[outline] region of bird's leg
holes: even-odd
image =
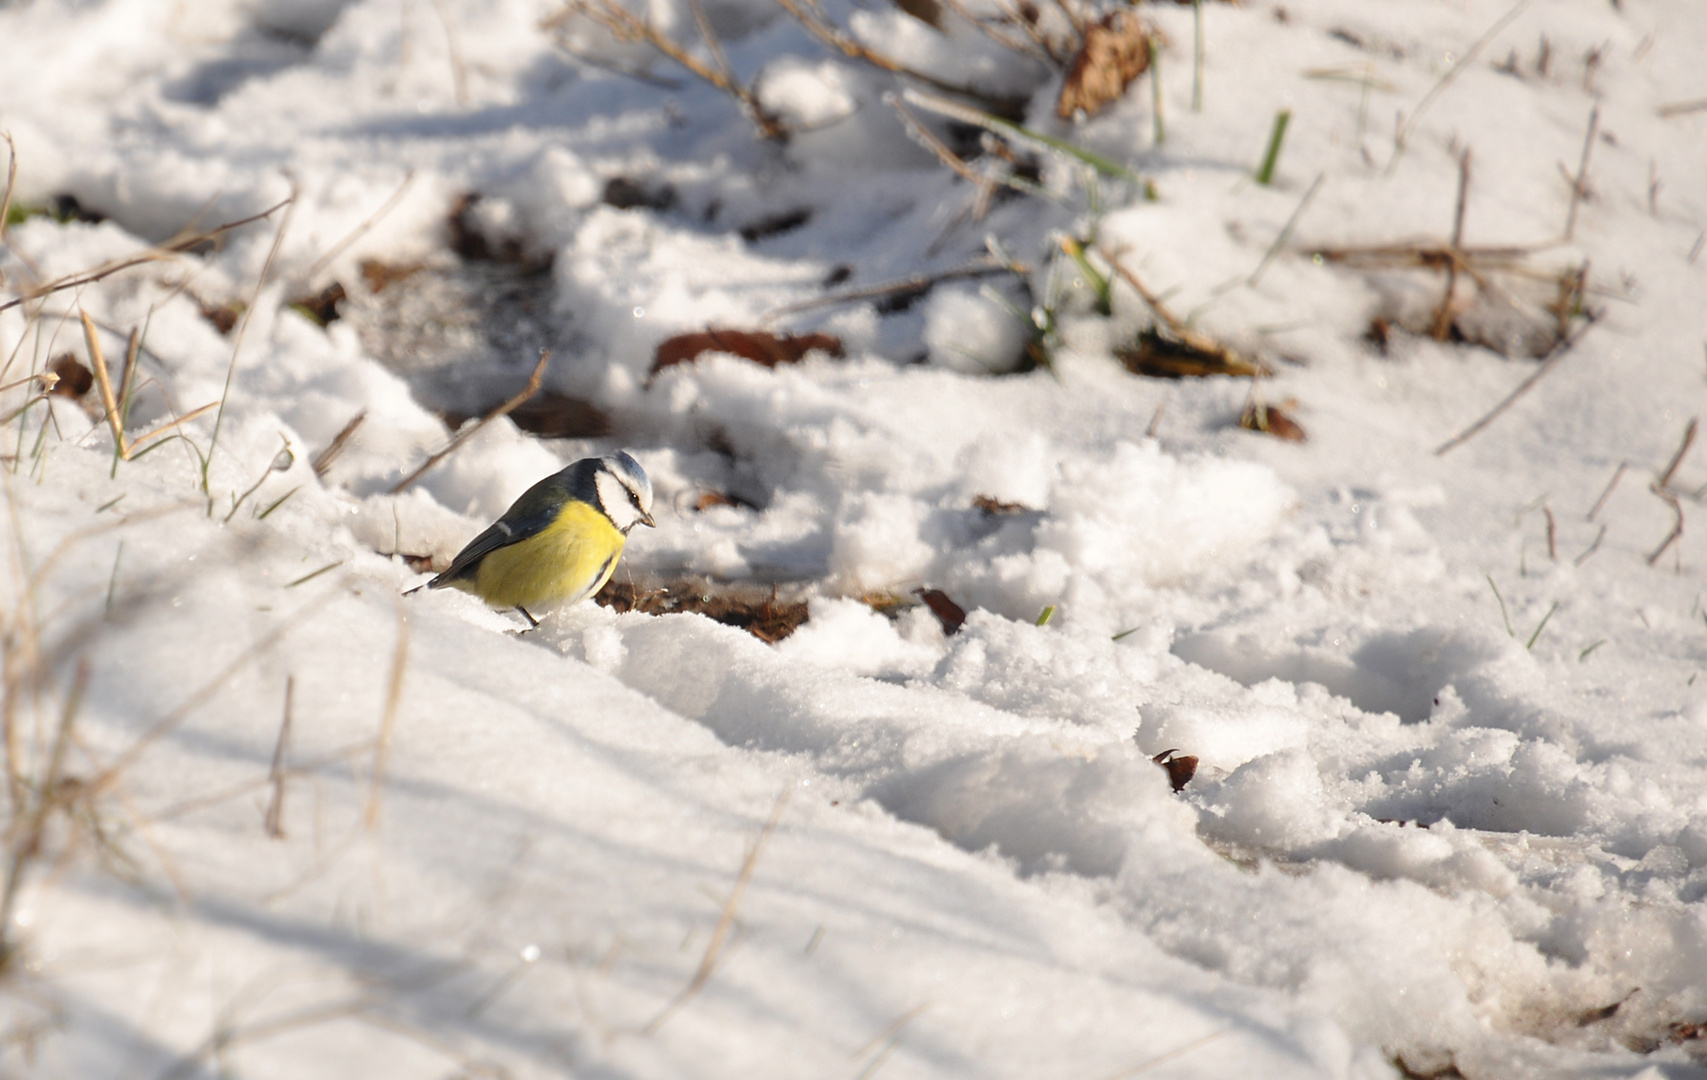
[[[522,605],[517,605],[516,608],[528,621],[530,631],[537,628],[540,624],[539,620],[534,617]]]

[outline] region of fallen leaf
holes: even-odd
[[[86,367],[71,353],[63,353],[51,360],[47,368],[47,373],[55,376],[57,380],[48,393],[73,398],[80,398],[91,389],[94,379],[92,371]]]
[[[978,495],[973,498],[972,503],[973,507],[991,516],[1015,514],[1033,512],[1022,504],[1001,501],[990,496]]]
[[[952,636],[961,628],[967,617],[966,611],[943,592],[936,589],[919,589],[914,591],[938,619],[946,636]]]
[[[1163,378],[1207,377],[1217,375],[1252,378],[1270,374],[1267,368],[1200,334],[1184,333],[1177,337],[1166,336],[1154,327],[1140,333],[1133,344],[1115,349],[1115,355],[1134,374]]]
[[[422,263],[389,264],[373,258],[362,262],[358,268],[370,294],[377,294],[385,290],[389,285],[406,279],[423,268]]]
[[[798,362],[809,352],[819,350],[839,359],[846,354],[841,339],[828,334],[780,335],[762,331],[709,330],[678,335],[661,342],[657,347],[651,373],[655,375],[664,368],[693,361],[706,351],[730,353],[769,367]]]
[[[302,314],[323,328],[342,316],[337,305],[348,297],[341,283],[334,281],[318,294],[310,296],[300,297],[288,301],[288,306]]]
[[[1091,116],[1122,96],[1127,86],[1149,69],[1152,44],[1156,39],[1156,29],[1130,11],[1117,11],[1086,27],[1081,47],[1071,63],[1059,94],[1056,111],[1059,118],[1069,120],[1081,109]]]
[[[1253,402],[1244,411],[1239,422],[1239,427],[1272,435],[1287,441],[1302,442],[1307,440],[1307,435],[1302,427],[1283,412],[1280,407]]]
[[[1188,755],[1180,755],[1178,749],[1170,749],[1153,756],[1151,760],[1162,767],[1167,771],[1172,790],[1176,792],[1183,790],[1194,776],[1199,763],[1199,757]]]

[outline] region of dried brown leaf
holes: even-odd
[[[1081,108],[1090,116],[1120,98],[1129,84],[1149,69],[1152,41],[1157,41],[1155,28],[1130,11],[1117,11],[1086,27],[1083,42],[1068,70],[1057,103],[1057,117],[1070,120]]]
[[[769,367],[799,362],[808,352],[818,350],[838,359],[846,354],[840,338],[827,334],[779,335],[763,331],[709,330],[678,335],[662,342],[657,346],[652,374],[674,365],[691,362],[707,351],[730,353]]]
[[[1279,407],[1255,402],[1247,406],[1240,418],[1239,427],[1268,434],[1289,441],[1302,442],[1307,440],[1307,435],[1303,428]]]
[[[1199,757],[1188,755],[1181,755],[1177,749],[1169,749],[1153,756],[1151,760],[1162,767],[1167,771],[1172,790],[1176,792],[1183,790],[1195,775],[1199,762]]]
[[[94,373],[72,354],[68,352],[52,358],[46,371],[58,379],[48,393],[74,398],[80,398],[92,388],[94,381]]]
[[[938,619],[946,636],[951,636],[959,630],[967,618],[967,612],[939,589],[921,589],[914,591]]]

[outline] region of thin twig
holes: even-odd
[[[1533,373],[1524,380],[1504,399],[1480,419],[1435,449],[1435,456],[1442,456],[1474,436],[1505,412],[1514,403],[1556,368],[1597,320],[1597,316],[1591,314],[1580,328],[1569,337],[1561,340],[1555,345],[1548,356]]]
[[[311,281],[340,255],[369,231],[398,205],[410,186],[416,174],[411,167],[397,188],[377,210],[342,238],[308,268],[304,275],[305,279]]]
[[[449,61],[452,69],[454,96],[458,108],[467,108],[469,103],[466,65],[461,52],[459,40],[442,0],[432,0],[432,4],[445,34]]]
[[[1462,72],[1476,62],[1482,52],[1528,5],[1531,0],[1520,0],[1466,51],[1419,102],[1395,137],[1394,151],[1387,168],[1387,172],[1390,176],[1404,152],[1411,134],[1422,115]]]
[[[1698,417],[1690,420],[1677,450],[1674,454],[1665,470],[1661,473],[1656,482],[1658,489],[1669,489],[1676,473],[1692,446],[1697,436],[1699,421]]]
[[[1587,515],[1586,520],[1592,523],[1604,507],[1628,467],[1629,462],[1620,462],[1613,476]]]
[[[286,772],[284,763],[288,747],[293,719],[294,676],[288,676],[285,691],[283,715],[275,746],[268,777],[273,790],[264,817],[264,827],[268,836],[274,839],[283,839],[286,835],[282,827],[282,814],[285,789]]]
[[[1543,506],[1542,510],[1546,521],[1546,534],[1549,560],[1557,563],[1557,526],[1555,516],[1549,506]]]
[[[1656,494],[1672,509],[1675,518],[1673,527],[1661,544],[1646,559],[1648,566],[1654,566],[1662,555],[1676,542],[1681,538],[1684,530],[1684,517],[1680,502],[1676,495],[1664,490],[1656,490]]]
[[[1603,523],[1595,539],[1589,547],[1573,560],[1573,565],[1579,567],[1600,548],[1602,542],[1607,532],[1607,526]]]
[[[198,246],[234,229],[270,217],[273,213],[292,202],[292,196],[262,212],[218,226],[205,232],[175,239],[157,247],[152,247],[140,254],[111,261],[93,270],[79,273],[56,279],[40,286],[23,290],[20,296],[0,304],[0,312],[50,294],[96,282],[121,271],[151,262],[160,261]]]
[[[1567,242],[1573,239],[1579,206],[1585,195],[1587,180],[1587,172],[1598,129],[1599,119],[1599,108],[1597,104],[1592,110],[1577,173],[1572,183],[1571,197],[1564,234],[1564,238]]]
[[[1444,293],[1433,323],[1432,336],[1438,341],[1446,341],[1452,325],[1452,306],[1460,265],[1463,261],[1462,246],[1469,188],[1471,177],[1472,150],[1467,147],[1460,157],[1460,176],[1455,211],[1454,226],[1449,246],[1451,257],[1447,267]]]
[[[543,375],[551,354],[549,348],[541,351],[539,361],[523,390],[478,421],[458,431],[447,446],[431,456],[419,467],[391,489],[390,494],[397,495],[408,489],[424,475],[456,450],[491,421],[507,415],[530,399],[539,391]]]
[[[209,496],[211,513],[211,498],[210,483],[211,469],[242,344],[253,314],[259,302],[259,296],[267,281],[296,207],[297,193],[293,182],[291,195],[282,205],[287,206],[249,300],[236,329],[230,359],[207,453],[202,460],[202,491]]]
[[[922,274],[903,279],[845,290],[783,305],[766,313],[761,321],[767,323],[783,317],[819,307],[853,303],[903,293],[926,290],[944,281],[1006,273],[1027,273],[1028,267],[989,260],[974,263],[931,274]]]
[[[769,818],[747,853],[695,974],[687,986],[666,1006],[662,1012],[641,1029],[641,1034],[654,1035],[670,1017],[703,989],[713,974],[732,930],[743,894],[751,880],[759,857],[765,845],[776,830],[792,790],[786,787],[779,795]]]

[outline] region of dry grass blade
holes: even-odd
[[[472,425],[459,430],[446,447],[432,455],[419,467],[391,489],[390,494],[397,495],[408,489],[424,475],[456,450],[487,424],[512,412],[539,392],[545,369],[551,356],[550,350],[542,350],[536,366],[523,390]]]
[[[300,607],[230,661],[200,687],[138,736],[113,762],[98,772],[84,787],[91,797],[114,784],[154,743],[168,734],[214,697],[228,681],[248,664],[274,647],[290,632],[319,610],[342,586],[338,586]]]
[[[15,144],[10,132],[0,132],[0,139],[4,139],[8,147],[9,155],[9,164],[4,192],[0,197],[0,244],[4,244],[4,236],[9,219],[17,172],[17,154]],[[7,283],[4,273],[0,271],[0,287]]]
[[[1657,114],[1662,118],[1670,118],[1702,111],[1707,111],[1707,98],[1672,103],[1660,106],[1657,110]]]
[[[651,25],[650,21],[630,12],[617,0],[574,0],[560,12],[541,21],[540,28],[550,31],[557,30],[577,14],[584,15],[622,41],[644,41],[669,59],[701,79],[734,97],[764,138],[785,139],[788,131],[776,118],[763,109],[756,96],[735,78],[702,13],[696,15],[717,65],[708,65]]]
[[[264,817],[264,827],[269,837],[276,839],[286,838],[282,823],[283,804],[285,789],[285,776],[284,763],[288,748],[293,718],[294,676],[288,676],[286,683],[283,715],[269,771],[268,779],[273,788]]]
[[[293,202],[294,195],[261,212],[217,226],[207,231],[181,236],[136,255],[114,260],[93,269],[50,281],[42,285],[24,289],[18,297],[0,304],[0,312],[57,292],[93,283],[127,269],[153,262],[165,260],[201,245],[237,228],[265,219]]]
[[[1573,239],[1579,208],[1587,190],[1587,172],[1599,125],[1599,109],[1598,105],[1592,109],[1586,134],[1578,170],[1572,182],[1571,195],[1564,235],[1567,242]]]
[[[1420,101],[1396,136],[1393,153],[1387,168],[1389,176],[1394,171],[1406,148],[1410,136],[1423,114],[1460,74],[1476,62],[1482,52],[1528,5],[1531,0],[1519,0],[1514,6],[1457,59],[1453,65]]]
[[[338,456],[342,453],[349,441],[365,420],[366,410],[357,413],[334,437],[328,445],[311,459],[311,466],[316,476],[324,476]]]
[[[1695,442],[1698,433],[1699,417],[1690,419],[1678,448],[1666,468],[1657,478],[1656,485],[1660,490],[1669,489],[1677,471]]]
[[[35,801],[24,827],[14,840],[7,865],[6,878],[0,896],[0,972],[4,972],[16,957],[16,945],[11,936],[13,912],[27,869],[41,854],[50,815],[64,803],[67,794],[62,783],[66,756],[74,740],[73,727],[90,674],[87,658],[81,658],[78,663],[50,753],[46,769],[35,786]]]
[[[786,787],[778,797],[771,814],[746,855],[734,885],[723,908],[707,948],[693,977],[681,993],[668,1004],[662,1012],[641,1029],[641,1034],[654,1035],[676,1012],[703,989],[713,975],[732,931],[743,895],[752,878],[759,858],[767,842],[775,831],[788,802],[792,790]]]
[[[87,347],[96,382],[99,388],[106,421],[110,426],[119,456],[128,460],[129,455],[118,407],[111,381],[109,369],[99,339],[98,331],[87,313],[79,309]]]
[[[1142,1074],[1150,1069],[1205,1045],[1227,1034],[1232,1029],[1223,1028],[1132,1067],[1110,1075],[1106,1080],[1121,1080]]]
[[[374,749],[370,787],[364,815],[364,824],[370,831],[378,828],[386,767],[400,703],[407,666],[410,638],[407,612],[400,597],[394,597],[398,624],[397,636],[387,686],[385,702],[378,736]]]
[[[411,167],[398,187],[378,209],[313,263],[303,276],[310,282],[340,255],[369,231],[399,204],[415,178],[415,171]]]

